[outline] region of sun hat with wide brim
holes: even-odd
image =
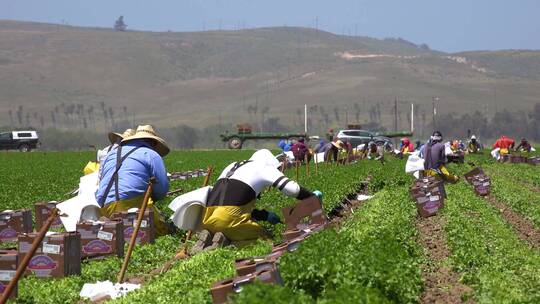
[[[120,142],[123,143],[138,139],[146,139],[153,140],[156,144],[152,147],[157,153],[163,157],[167,155],[170,150],[165,140],[158,136],[151,125],[139,125],[134,135],[125,138]]]
[[[122,140],[127,137],[131,136],[135,134],[135,130],[134,130],[130,128],[128,129],[126,129],[122,134],[113,132],[110,132],[108,135],[109,140],[111,144],[117,143],[117,142]]]
[[[343,147],[343,142],[340,140],[336,140],[338,141],[332,142],[332,146],[333,145],[337,148],[342,149]]]

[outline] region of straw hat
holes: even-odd
[[[135,132],[133,129],[129,128],[128,128],[121,134],[112,132],[108,134],[108,137],[111,144],[113,144],[127,137],[131,136],[135,134]]]
[[[154,147],[153,147],[155,151],[163,157],[167,155],[170,150],[165,141],[160,137],[156,133],[151,125],[139,125],[134,135],[124,138],[121,143],[124,143],[132,140],[141,139],[149,139],[154,141],[155,143]]]
[[[336,140],[338,141],[332,142],[332,146],[333,145],[337,148],[342,149],[344,144],[343,143],[341,140]]]

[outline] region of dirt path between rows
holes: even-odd
[[[460,276],[447,266],[444,263],[450,255],[450,251],[446,245],[443,226],[444,226],[443,218],[440,215],[427,218],[417,218],[415,224],[419,233],[417,242],[427,250],[427,255],[431,263],[422,266],[422,276],[425,284],[425,288],[420,300],[421,303],[475,303],[472,296],[474,292],[472,288],[460,282]]]
[[[528,243],[535,248],[540,250],[540,230],[535,227],[532,222],[520,215],[515,212],[503,203],[498,201],[494,196],[490,195],[487,197],[487,201],[498,210],[506,221],[513,227],[517,234],[519,238]]]

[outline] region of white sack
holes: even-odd
[[[417,171],[424,170],[424,163],[425,163],[424,159],[420,158],[418,153],[416,152],[409,156],[406,164],[405,171],[407,173],[412,173]]]
[[[212,188],[211,186],[206,186],[179,196],[172,201],[168,207],[175,212],[171,217],[171,219],[176,226],[181,229],[197,231],[200,227],[204,210],[210,192]]]
[[[316,156],[315,160],[317,163],[321,163],[324,162],[325,158],[324,160],[325,153],[323,152],[319,152],[321,153],[317,153]]]
[[[491,151],[491,153],[492,157],[498,160],[500,159],[500,148],[497,148]]]
[[[95,198],[95,193],[98,187],[98,172],[94,172],[80,178],[78,195],[55,206],[59,209],[61,214],[66,215],[60,217],[60,218],[67,232],[71,232],[76,231],[76,225],[80,218],[82,209],[88,206],[95,206],[99,208],[99,205]]]
[[[120,297],[132,291],[140,288],[140,284],[132,284],[128,283],[118,284],[119,283],[114,284],[110,281],[106,281],[102,282],[98,281],[97,283],[93,284],[88,283],[84,284],[80,293],[80,298],[96,299],[100,297],[109,296],[113,299]]]
[[[283,153],[287,156],[287,158],[290,160],[288,161],[293,161],[295,159],[294,155],[292,151],[287,151]]]

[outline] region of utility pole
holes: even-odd
[[[398,99],[399,98],[395,97],[394,110],[394,131],[398,132],[397,131],[398,127],[398,115],[397,111],[398,107]]]
[[[320,17],[316,16],[315,21],[315,28],[318,33],[318,22],[319,18]]]
[[[398,107],[398,99],[396,95],[394,105],[394,131],[397,132],[398,126],[398,115],[397,111]],[[396,137],[394,140],[394,146],[397,147],[398,145],[398,141]]]
[[[432,104],[433,110],[432,117],[433,123],[432,121],[433,127],[433,129],[436,129],[436,121],[435,117],[437,113],[436,106],[436,102],[439,101],[439,97],[435,96],[433,97],[432,98]]]

